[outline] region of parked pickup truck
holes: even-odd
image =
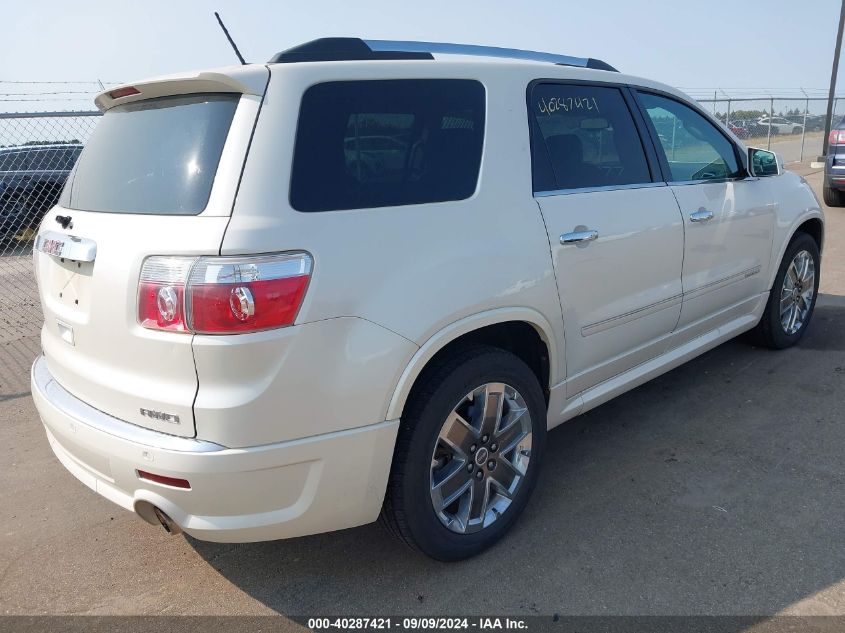
[[[35,229],[46,211],[55,205],[64,184],[83,147],[78,143],[19,146],[0,148],[0,239],[15,236],[28,229]]]

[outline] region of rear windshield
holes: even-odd
[[[238,103],[239,95],[199,94],[157,98],[117,106],[107,111],[91,136],[78,162],[74,176],[61,203],[71,209],[104,212],[173,215],[191,215],[200,213],[206,206],[225,141]]]

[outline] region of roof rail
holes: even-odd
[[[433,59],[433,54],[465,55],[504,58],[544,62],[561,65],[587,68],[618,72],[615,68],[601,60],[525,50],[475,45],[414,41],[366,40],[355,38],[321,38],[278,53],[271,59],[269,63],[285,63],[311,61],[369,60],[382,59]]]

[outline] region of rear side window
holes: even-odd
[[[529,112],[532,119],[533,141],[534,191],[544,191],[636,184],[651,182],[647,160],[631,114],[619,89],[615,88],[565,84],[542,83],[534,86],[529,99]]]
[[[291,204],[296,210],[308,212],[384,207],[459,200],[469,198],[476,189],[483,145],[485,112],[485,92],[481,83],[470,80],[382,80],[321,83],[308,89],[302,99],[294,151],[290,195]]]
[[[63,197],[63,205],[73,209],[103,212],[174,215],[191,215],[200,213],[206,206],[226,138],[238,103],[239,95],[198,94],[150,99],[114,107],[106,112],[90,138],[78,162],[73,180],[69,185],[69,196]]]

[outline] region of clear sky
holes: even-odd
[[[621,70],[687,89],[742,88],[791,89],[828,87],[840,0],[739,0],[673,1],[571,0],[425,0],[413,2],[394,0],[236,2],[232,0],[115,0],[95,2],[88,0],[3,0],[3,53],[0,57],[0,80],[129,81],[157,74],[229,64],[236,60],[212,14],[218,9],[247,60],[264,62],[277,51],[317,37],[346,35],[384,39],[410,39],[456,42],[522,48],[601,58]],[[0,93],[16,92],[14,84],[0,83]],[[9,110],[29,109],[2,104]]]

